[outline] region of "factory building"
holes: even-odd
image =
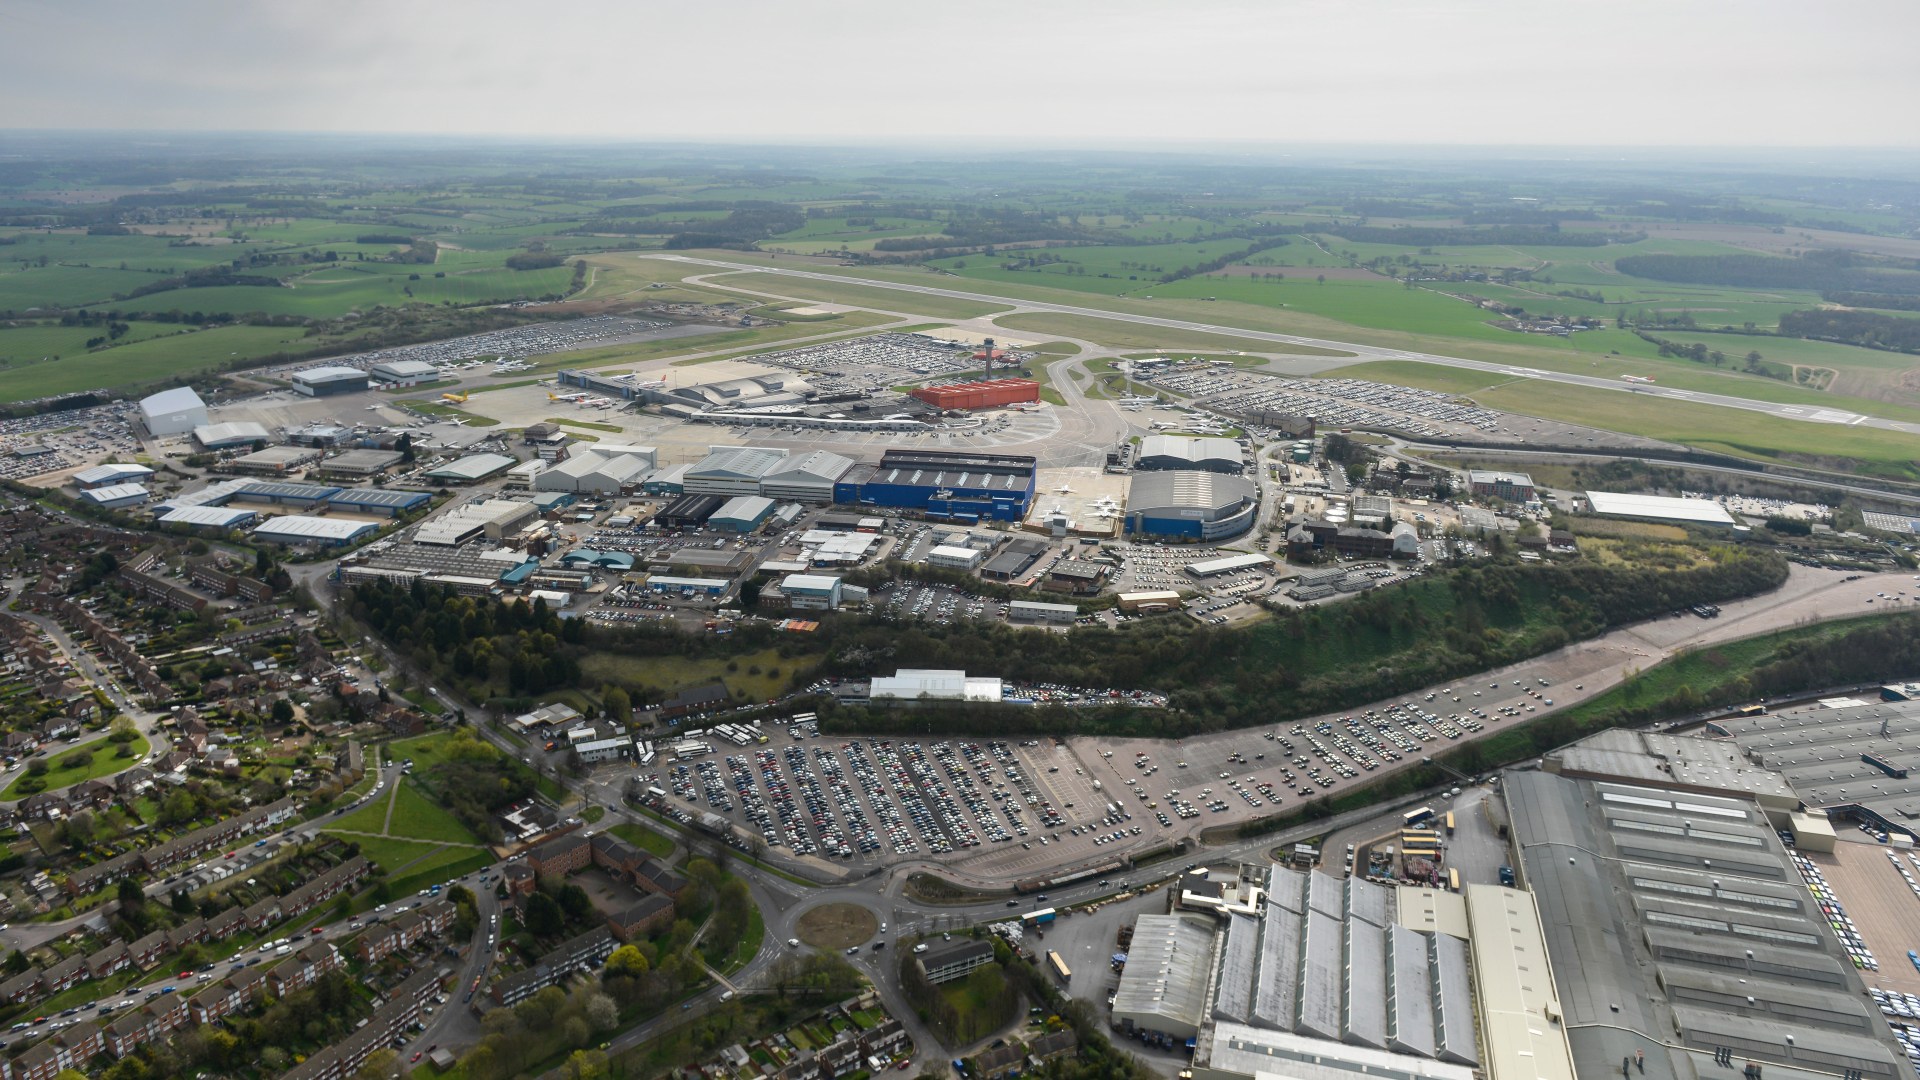
[[[855,462],[841,455],[826,451],[815,451],[784,460],[761,477],[760,493],[770,498],[825,503],[833,502],[835,484],[855,467]]]
[[[85,490],[120,484],[144,482],[153,475],[153,470],[145,466],[130,464],[104,464],[81,470],[73,475],[73,481],[78,488]]]
[[[1163,1033],[1180,1040],[1195,1038],[1205,1017],[1206,993],[1217,931],[1212,918],[1184,914],[1140,915],[1127,951],[1127,962],[1112,1004],[1112,1021],[1124,1029]]]
[[[684,475],[683,488],[686,494],[759,495],[762,478],[775,471],[789,456],[785,449],[742,446],[713,446],[703,460],[689,467]]]
[[[759,528],[771,515],[775,506],[772,500],[759,496],[736,496],[720,507],[708,521],[709,526],[716,529],[741,533],[751,532]]]
[[[209,423],[206,405],[191,387],[177,387],[143,398],[138,405],[138,417],[140,425],[151,436],[156,438],[184,434]]]
[[[1040,401],[1039,384],[1036,380],[1011,378],[917,388],[909,395],[941,410],[972,410]]]
[[[398,360],[375,364],[368,372],[372,380],[395,387],[406,387],[434,382],[440,379],[441,371],[433,365],[422,361]]]
[[[1171,470],[1198,470],[1239,475],[1243,470],[1242,452],[1238,443],[1227,438],[1150,435],[1142,439],[1134,459],[1134,469],[1150,471]]]
[[[271,433],[263,425],[251,422],[228,422],[216,424],[203,424],[192,429],[194,441],[204,450],[213,451],[250,445],[271,440]]]
[[[484,499],[466,504],[420,525],[414,536],[414,543],[437,546],[458,546],[483,535],[492,539],[500,539],[513,535],[537,518],[537,509],[531,503],[499,499]]]
[[[1070,625],[1080,616],[1077,605],[1022,601],[1010,601],[1008,619],[1014,622],[1029,622],[1056,625]]]
[[[677,595],[685,599],[714,599],[724,595],[731,583],[729,579],[688,577],[664,575],[649,575],[643,586],[651,593],[658,595]]]
[[[1192,470],[1137,472],[1131,479],[1127,504],[1126,531],[1130,534],[1202,541],[1211,541],[1237,535],[1251,528],[1258,513],[1259,501],[1257,486],[1242,477]]]
[[[1118,609],[1127,613],[1149,613],[1162,612],[1177,608],[1181,605],[1181,594],[1171,590],[1144,590],[1117,594]]]
[[[290,380],[292,388],[297,392],[309,396],[327,396],[364,391],[369,388],[369,377],[367,373],[358,369],[344,366],[322,366],[294,373]]]
[[[1771,1080],[1894,1080],[1911,1076],[1912,1065],[1870,997],[1859,970],[1867,961],[1840,937],[1823,889],[1810,892],[1794,855],[1781,845],[1773,818],[1744,790],[1755,778],[1698,766],[1684,779],[1665,772],[1659,756],[1596,749],[1585,765],[1629,777],[1620,781],[1513,769],[1501,775],[1521,880],[1536,905],[1556,995],[1488,1032],[1490,1080],[1542,1076],[1537,1057],[1521,1057],[1539,1028],[1564,1030],[1574,1076],[1599,1077],[1634,1061],[1634,1075],[1665,1077],[1765,1076]],[[1484,988],[1492,977],[1539,992],[1535,960],[1481,958],[1482,919],[1472,912],[1479,980]]]
[[[886,450],[878,465],[860,465],[849,471],[835,486],[835,503],[912,509],[931,519],[968,522],[984,520],[1020,521],[1026,517],[1035,492],[1037,459],[1027,456],[928,450]]]

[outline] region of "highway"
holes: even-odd
[[[1893,420],[1842,410],[1761,401],[1731,395],[1701,392],[1570,373],[1556,372],[1450,356],[1126,312],[1037,301],[1013,297],[765,265],[744,264],[683,255],[645,254],[642,258],[661,259],[740,272],[770,274],[1012,307],[1010,314],[1026,312],[1059,313],[1169,329],[1231,336],[1249,340],[1344,351],[1364,360],[1396,360],[1420,362],[1511,377],[1521,377],[1611,391],[1634,393],[1669,401],[1718,406],[1763,414],[1777,419],[1873,428],[1920,435],[1920,423]]]

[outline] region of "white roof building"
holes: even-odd
[[[81,498],[96,505],[109,508],[116,508],[144,504],[149,498],[149,492],[143,485],[136,483],[128,483],[102,486],[82,491]]]
[[[833,501],[835,483],[855,466],[855,462],[841,455],[827,451],[815,451],[788,459],[767,472],[761,479],[760,490],[762,495],[777,499],[793,499],[817,502]]]
[[[228,422],[216,424],[202,424],[192,429],[194,440],[205,449],[223,449],[271,439],[271,433],[261,424],[250,422]]]
[[[1134,460],[1136,469],[1156,470],[1169,469],[1239,473],[1243,467],[1242,450],[1237,442],[1226,438],[1165,435],[1150,435],[1142,438]]]
[[[505,455],[490,453],[479,453],[465,456],[445,465],[436,468],[426,473],[429,477],[457,482],[475,482],[505,470],[515,463],[515,459]]]
[[[510,535],[538,516],[537,508],[529,502],[500,499],[486,499],[465,504],[420,526],[414,536],[415,543],[439,546],[456,546],[483,535],[496,539]]]
[[[440,377],[440,370],[432,364],[423,361],[405,360],[395,360],[374,365],[369,372],[373,379],[385,382],[399,382],[406,383],[435,380]]]
[[[869,695],[871,699],[960,701],[997,703],[1003,700],[1002,679],[986,677],[968,677],[963,670],[939,669],[898,669],[894,677],[879,677],[871,680]]]
[[[1692,524],[1730,528],[1736,524],[1735,519],[1717,502],[1707,499],[1666,497],[1662,496],[1586,491],[1586,497],[1594,513],[1599,515],[1678,524]]]
[[[683,488],[687,494],[723,494],[728,495],[759,494],[761,479],[780,466],[789,457],[786,449],[738,446],[714,446],[703,460],[689,468],[685,474]]]
[[[141,465],[113,463],[94,466],[75,473],[72,478],[79,487],[87,488],[141,481],[153,475],[153,469]]]
[[[1137,917],[1134,934],[1112,1008],[1116,1023],[1131,1021],[1134,1028],[1167,1034],[1183,1039],[1195,1036],[1205,1016],[1207,983],[1214,964],[1216,931],[1211,917],[1149,914]]]
[[[160,524],[176,524],[208,528],[239,528],[251,523],[259,516],[255,511],[238,508],[206,506],[185,506],[168,510],[157,519]]]
[[[252,536],[259,540],[297,545],[329,546],[346,544],[378,530],[378,522],[300,515],[287,515],[268,519],[253,531]]]
[[[556,463],[533,479],[535,490],[611,494],[640,483],[653,468],[645,456],[635,454],[610,456],[588,449]]]
[[[149,396],[139,403],[138,409],[141,425],[154,437],[184,434],[208,423],[207,407],[191,387],[178,387]]]

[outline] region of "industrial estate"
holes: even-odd
[[[1920,560],[1913,233],[1920,188],[1783,175],[1713,182],[1651,166],[1614,186],[1512,165],[1414,190],[1328,168],[1026,167],[811,161],[763,177],[718,157],[576,159],[532,148],[511,173],[454,155],[377,174],[306,157],[213,180],[184,157],[131,176],[91,158],[24,158],[0,208],[0,587],[0,1080],[165,1077],[942,1077],[1488,1080],[1912,1080],[1920,1057]]]

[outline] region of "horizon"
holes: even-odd
[[[796,20],[766,0],[739,0],[724,24],[702,12],[589,1],[563,21],[531,20],[506,0],[390,7],[363,0],[312,8],[191,0],[161,9],[115,0],[80,9],[46,0],[21,0],[0,50],[0,90],[20,131],[242,132],[818,145],[921,140],[1127,147],[1164,142],[1267,146],[1634,147],[1696,151],[1753,148],[1920,150],[1920,73],[1903,52],[1920,34],[1920,8],[1895,0],[1849,0],[1813,19],[1793,0],[1752,0],[1731,20],[1721,4],[1670,5],[1656,0],[1573,0],[1544,10],[1523,0],[1382,1],[1358,6],[1201,0],[1172,15],[1148,0],[1022,6],[1011,0],[977,0],[963,8],[842,0],[828,17]]]

